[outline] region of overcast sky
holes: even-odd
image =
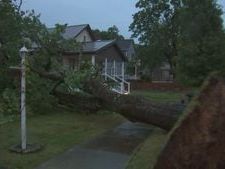
[[[23,9],[27,10],[34,9],[36,13],[41,13],[41,21],[45,23],[49,27],[53,27],[57,23],[63,24],[68,23],[69,25],[84,24],[88,23],[93,29],[97,28],[101,30],[104,30],[113,25],[116,25],[119,29],[121,34],[128,38],[129,38],[132,33],[128,32],[130,23],[132,23],[132,15],[136,12],[135,5],[138,0],[23,0]],[[225,11],[225,0],[218,0],[219,4],[221,4]],[[225,14],[223,17],[225,21]]]

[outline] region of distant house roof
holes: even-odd
[[[134,42],[132,39],[126,39],[124,40],[117,40],[116,42],[119,47],[122,51],[126,51],[129,50],[130,46],[135,43]]]
[[[79,25],[67,26],[64,33],[61,35],[66,39],[71,39],[75,38],[85,29],[87,29],[90,34],[90,35],[94,41],[94,39],[95,39],[93,34],[92,32],[89,24],[82,24],[84,25]],[[50,28],[49,30],[50,32],[54,30],[56,28]]]
[[[87,42],[83,43],[82,48],[82,53],[92,53],[94,54],[99,52],[103,50],[109,48],[107,47],[115,46],[119,53],[120,53],[124,60],[128,60],[126,58],[119,47],[118,46],[115,40],[99,40],[97,41],[91,42]],[[74,51],[67,51],[63,53],[67,54],[71,54],[78,53],[80,52]]]
[[[102,41],[98,40],[100,41],[90,42],[84,43],[82,47],[83,47],[83,52],[98,52],[98,51],[111,45],[116,42],[113,40],[100,40]]]

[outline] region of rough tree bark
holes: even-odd
[[[142,122],[154,125],[166,130],[170,130],[174,125],[184,108],[184,105],[178,104],[165,104],[155,103],[142,97],[133,96],[129,95],[121,95],[117,94],[109,89],[107,85],[105,85],[97,80],[93,79],[84,82],[84,90],[98,98],[100,98],[104,104],[108,109],[116,112],[122,115],[128,119],[132,121],[135,121]]]

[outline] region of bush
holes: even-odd
[[[19,101],[18,92],[15,91],[17,90],[7,88],[3,91],[2,96],[2,97],[0,101],[0,114],[3,115],[15,115],[19,113]]]
[[[54,108],[57,103],[57,99],[52,95],[50,94],[51,90],[53,87],[54,83],[45,79],[40,78],[38,75],[31,73],[29,73],[27,79],[27,102],[29,111],[35,114],[45,114],[51,112],[53,112]]]

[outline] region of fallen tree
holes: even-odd
[[[79,83],[82,83],[82,90],[94,96],[96,101],[92,104],[85,107],[91,110],[96,111],[100,108],[105,108],[111,111],[117,112],[126,118],[131,121],[137,122],[141,122],[154,125],[159,127],[168,131],[173,127],[183,110],[185,105],[181,104],[168,104],[156,103],[152,101],[148,100],[144,98],[130,95],[121,95],[114,92],[110,89],[110,87],[100,80],[95,77],[89,77],[84,79]],[[60,99],[62,104],[72,105],[73,104],[77,104],[77,100],[78,100],[76,95],[66,93],[58,92],[57,88],[60,84],[64,82],[64,74],[51,73],[40,71],[30,67],[30,71],[37,73],[40,77],[48,79],[57,82],[53,88],[50,92],[56,96]],[[92,96],[91,100],[95,99]]]
[[[121,95],[109,90],[109,87],[103,83],[97,80],[93,79],[90,79],[83,82],[84,86],[83,90],[89,93],[102,100],[102,101],[107,108],[108,109],[112,111],[116,112],[122,115],[128,119],[132,121],[135,121],[142,122],[154,125],[166,130],[170,130],[174,125],[181,113],[184,108],[184,105],[180,104],[162,104],[153,102],[142,97],[133,96],[129,95]]]
[[[108,86],[100,81],[93,78],[89,78],[82,81],[83,85],[83,90],[97,98],[108,109],[119,113],[131,121],[138,121],[154,125],[166,130],[170,130],[169,137],[162,151],[159,156],[154,169],[172,169],[176,168],[185,169],[221,169],[225,168],[225,133],[223,129],[225,125],[225,111],[224,107],[225,101],[225,79],[218,75],[212,75],[205,83],[199,95],[192,102],[186,110],[186,112],[180,117],[181,112],[184,107],[176,104],[158,104],[140,97],[136,97],[128,95],[120,95],[111,91]],[[50,79],[57,79],[57,83],[64,80],[59,76]],[[39,74],[44,77],[48,77],[51,75],[43,74]],[[56,92],[57,85],[56,85],[54,89]],[[52,73],[51,76],[55,76]]]

